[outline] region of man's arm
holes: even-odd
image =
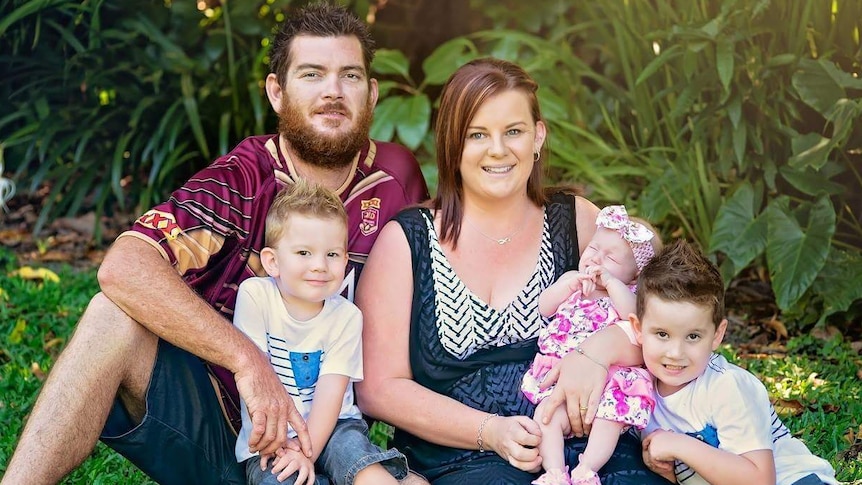
[[[249,445],[254,450],[271,453],[287,443],[286,431],[288,422],[297,430],[302,448],[306,455],[311,456],[311,443],[304,422],[265,357],[254,344],[191,289],[174,269],[151,245],[134,237],[122,237],[116,241],[107,254],[98,272],[98,280],[104,294],[133,319],[161,338],[208,361],[226,368],[234,373],[240,394],[245,401],[255,426]]]

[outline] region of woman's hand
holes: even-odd
[[[554,390],[543,402],[547,402],[546,411],[542,419],[544,424],[548,424],[550,417],[558,406],[565,404],[571,427],[572,433],[576,436],[581,437],[589,433],[607,378],[607,369],[576,352],[570,352],[555,366],[551,369],[540,384],[540,388],[544,389],[556,383]]]
[[[529,472],[538,472],[541,467],[541,458],[539,454],[538,446],[541,441],[541,432],[537,423],[526,416],[514,416],[508,417],[496,416],[489,419],[483,431],[483,441],[488,444],[488,448],[493,450],[511,465],[519,469]]]

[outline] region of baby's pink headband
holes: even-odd
[[[629,219],[624,205],[616,205],[614,206],[608,206],[602,209],[596,220],[596,226],[616,231],[630,246],[634,255],[638,273],[655,256],[655,252],[650,242],[655,235],[652,231],[642,224]]]

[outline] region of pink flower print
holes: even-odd
[[[608,311],[604,308],[595,300],[583,300],[579,303],[579,307],[588,321],[592,324],[593,330],[597,330],[601,324],[605,322],[608,316]]]
[[[626,401],[626,396],[621,389],[615,388],[613,391],[613,396],[616,403],[616,412],[618,416],[624,416],[628,414],[631,409]]]
[[[558,332],[557,331],[557,336],[563,339],[567,336],[571,329],[572,323],[570,319],[566,316],[561,314],[559,316],[557,328]]]

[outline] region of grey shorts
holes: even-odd
[[[396,448],[385,451],[370,442],[368,438],[368,426],[363,419],[339,419],[328,442],[315,463],[316,480],[314,485],[325,485],[331,483],[338,485],[352,485],[357,473],[372,464],[380,463],[391,475],[400,480],[407,476],[408,471],[406,458]],[[278,484],[293,485],[298,475],[296,473],[282,482],[278,482],[271,472],[271,463],[265,471],[260,469],[260,458],[256,456],[245,461],[247,481],[248,485],[274,485]]]
[[[227,484],[244,485],[246,481],[243,465],[237,463],[234,450],[236,435],[224,416],[207,368],[201,359],[160,339],[146,399],[146,412],[142,422],[135,424],[119,400],[115,401],[100,438],[107,445],[123,455],[159,484]]]

